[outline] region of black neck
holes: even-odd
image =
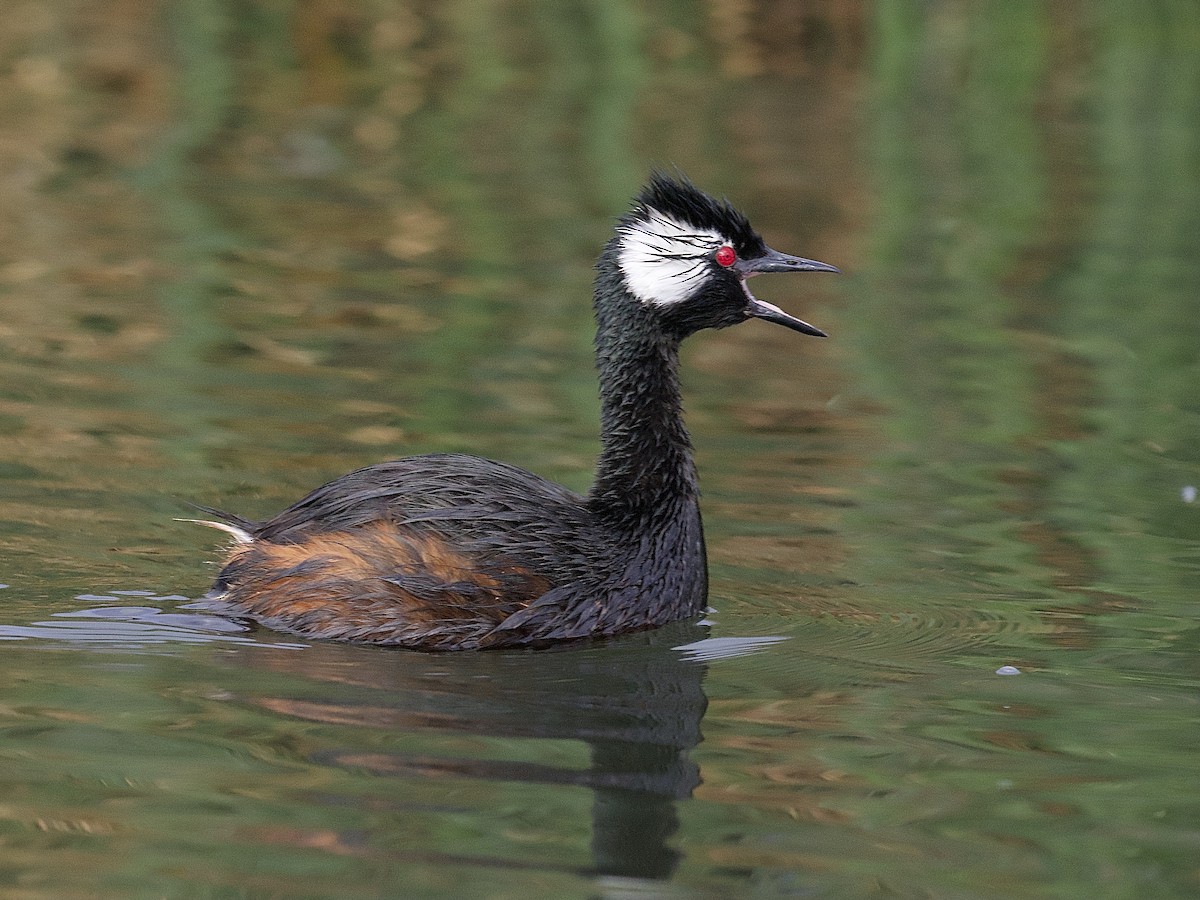
[[[596,357],[600,380],[602,448],[588,501],[596,511],[612,519],[631,521],[678,509],[679,503],[695,505],[699,495],[690,439],[683,423],[678,370],[679,338],[666,334],[657,319],[658,313],[627,293],[611,253],[603,254],[597,280],[597,322]]]

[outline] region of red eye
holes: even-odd
[[[733,247],[728,245],[723,245],[715,252],[715,258],[719,265],[723,267],[731,267],[737,260],[737,254]]]

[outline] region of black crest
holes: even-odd
[[[636,200],[636,206],[627,218],[636,218],[647,208],[651,208],[697,228],[714,230],[730,239],[741,257],[753,257],[765,252],[765,243],[746,217],[726,200],[718,200],[700,190],[680,172],[673,176],[656,169]]]

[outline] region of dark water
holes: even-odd
[[[16,897],[1188,897],[1200,894],[1200,500],[1200,246],[1200,17],[1192,4],[684,4],[316,3],[21,4],[0,34],[0,662],[0,895]],[[591,259],[653,162],[675,164],[746,209],[774,246],[841,265],[843,278],[762,279],[755,289],[834,335],[820,342],[760,324],[695,338],[684,355],[689,421],[699,451],[713,574],[711,619],[581,650],[438,656],[306,642],[187,613],[213,574],[220,537],[177,521],[193,501],[264,516],[350,467],[401,454],[455,449],[511,460],[583,490],[597,445],[589,293]]]

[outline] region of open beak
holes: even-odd
[[[814,260],[792,256],[768,248],[765,255],[750,259],[739,259],[732,267],[739,275],[748,300],[747,315],[775,323],[812,336],[827,337],[825,332],[785,312],[775,305],[759,300],[751,294],[746,283],[748,278],[762,273],[785,272],[825,272],[840,273],[839,269],[834,266]]]

